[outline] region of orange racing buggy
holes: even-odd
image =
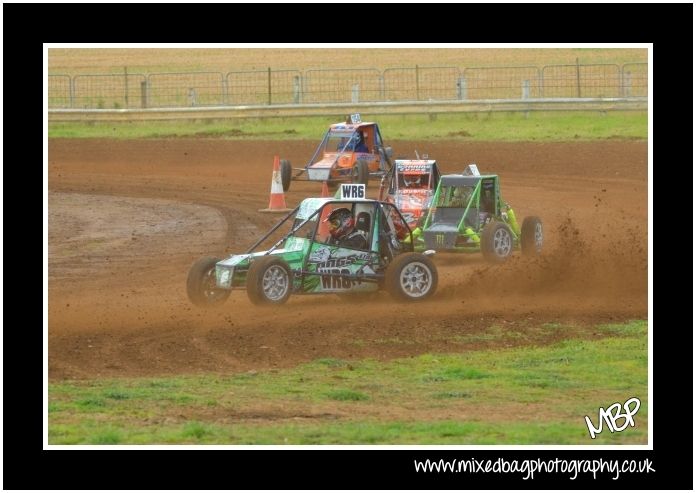
[[[334,187],[343,182],[367,184],[370,178],[381,178],[392,168],[391,158],[392,152],[391,147],[385,147],[377,122],[361,122],[359,114],[352,114],[347,121],[330,125],[321,142],[306,166],[302,168],[292,168],[289,160],[280,160],[281,179],[284,191],[288,191],[292,180],[325,181]]]

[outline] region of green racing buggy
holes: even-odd
[[[438,279],[437,269],[429,257],[435,252],[413,252],[412,231],[394,204],[361,198],[340,198],[307,198],[243,254],[232,255],[225,259],[205,257],[195,262],[188,273],[187,292],[190,301],[199,306],[215,305],[225,301],[232,290],[245,289],[253,304],[281,304],[286,302],[291,294],[340,294],[366,293],[384,289],[397,299],[411,301],[426,299],[436,291]],[[359,249],[339,245],[332,241],[327,220],[331,213],[340,208],[349,209],[355,218],[355,228],[365,233],[367,249]],[[365,185],[343,184],[342,188],[360,188],[365,197]],[[265,242],[271,242],[269,249],[252,252]],[[276,240],[273,236],[284,228],[286,232]]]
[[[413,231],[415,251],[430,250],[469,253],[481,252],[486,260],[495,263],[504,262],[515,249],[520,249],[524,255],[540,255],[543,243],[543,228],[541,219],[536,216],[527,216],[520,227],[512,208],[501,199],[499,175],[489,174],[480,175],[475,165],[469,165],[464,173],[443,175],[440,179],[429,209],[420,226]]]

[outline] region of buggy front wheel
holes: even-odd
[[[369,170],[368,163],[361,159],[356,161],[352,168],[351,179],[352,183],[356,183],[363,184],[367,185],[369,181]]]
[[[187,279],[187,294],[190,301],[197,306],[206,307],[222,304],[230,295],[230,291],[217,288],[215,273],[215,266],[220,259],[212,257],[204,257],[195,262],[190,269]]]
[[[490,221],[484,228],[481,235],[481,250],[485,259],[490,262],[495,263],[502,263],[511,255],[513,248],[513,236],[508,226],[502,222],[496,221]]]
[[[246,285],[247,293],[251,302],[258,305],[263,304],[282,304],[286,302],[291,294],[292,284],[292,271],[286,262],[278,257],[268,256],[263,256],[256,259],[251,265],[247,274]]]

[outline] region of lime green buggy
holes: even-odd
[[[526,255],[537,255],[541,252],[544,235],[542,221],[538,216],[527,216],[520,227],[512,208],[501,199],[499,175],[490,174],[480,175],[476,170],[474,174],[450,174],[441,176],[430,206],[420,226],[414,230],[414,251],[432,250],[451,252],[473,253],[481,252],[487,260],[496,263],[505,261],[518,248]]]

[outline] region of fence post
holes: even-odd
[[[624,80],[624,97],[631,97],[632,89],[632,75],[630,71],[625,73]]]
[[[124,79],[125,85],[124,83],[125,91],[125,108],[128,108],[129,104],[128,99],[128,78],[127,67],[124,67]]]
[[[299,104],[300,102],[300,77],[298,76],[294,76],[293,79],[293,103],[295,104]]]
[[[580,82],[580,71],[579,58],[576,58],[576,75],[577,93],[577,97],[580,98],[581,97]]]
[[[148,104],[147,99],[147,81],[142,81],[140,85],[141,97],[141,106],[143,109],[147,108]]]
[[[415,66],[416,82],[416,100],[420,100],[419,89],[419,69],[418,65]]]
[[[197,104],[197,96],[195,88],[191,87],[188,91],[189,102],[190,106],[196,106]]]
[[[522,99],[529,99],[530,95],[530,81],[528,80],[523,80],[522,83]],[[524,114],[524,118],[527,119],[529,118],[529,111],[525,111]]]
[[[384,74],[382,73],[379,78],[379,91],[380,101],[386,101],[385,90],[385,81]]]
[[[462,100],[466,100],[468,98],[467,89],[467,81],[465,77],[459,77],[457,84],[458,94],[458,99]]]
[[[359,101],[359,94],[360,90],[359,88],[359,84],[354,84],[352,87],[351,102],[354,103],[358,103]]]
[[[74,87],[74,81],[73,77],[69,77],[69,107],[72,108],[74,107],[74,96],[75,92]]]
[[[271,81],[271,67],[268,67],[268,105],[271,105],[272,103]]]
[[[528,80],[523,80],[522,83],[522,99],[529,99],[530,95],[530,81]]]

